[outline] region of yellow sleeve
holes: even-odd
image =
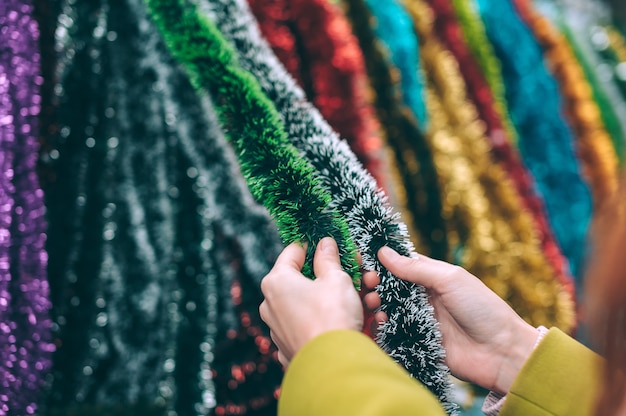
[[[587,416],[593,414],[594,400],[598,393],[599,383],[603,361],[599,356],[556,328],[552,328],[538,345],[522,368],[506,397],[499,416],[525,416],[529,415],[546,416]]]
[[[383,352],[370,338],[356,331],[338,330],[320,335],[303,347],[294,358],[288,368],[284,377],[278,404],[278,415],[283,416],[328,416],[339,415],[380,416],[417,414],[427,416],[444,416],[445,412],[434,395]]]

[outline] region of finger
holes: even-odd
[[[270,338],[278,350],[284,350],[284,346],[283,346],[281,341],[274,331],[270,329]]]
[[[374,314],[374,318],[379,324],[387,321],[388,319],[388,317],[386,313],[382,311],[379,311]]]
[[[371,292],[366,295],[363,298],[364,304],[365,302],[366,307],[372,311],[374,311],[379,308],[381,304],[381,300],[379,296],[376,292]]]
[[[314,257],[313,264],[315,276],[318,278],[324,278],[324,276],[338,272],[344,273],[341,266],[338,248],[335,240],[329,237],[325,237],[319,241]]]
[[[285,355],[281,350],[278,350],[278,354],[277,357],[279,362],[283,367],[287,367],[289,365],[289,361]]]
[[[418,256],[414,255],[410,257],[402,256],[394,250],[387,246],[383,246],[378,252],[378,258],[383,265],[394,275],[404,280],[422,285],[428,288],[432,288],[437,279],[437,273],[434,273],[433,267],[428,267],[424,264],[428,262],[428,258],[424,256]]]
[[[380,278],[377,272],[375,271],[368,271],[363,273],[362,281],[365,287],[369,289],[373,289],[380,284]]]
[[[306,249],[307,243],[293,242],[286,247],[281,253],[278,257],[275,263],[274,267],[284,266],[301,271],[305,261],[306,255]]]
[[[260,304],[259,309],[259,314],[264,323],[270,327],[269,311],[269,307],[266,301],[265,300]]]

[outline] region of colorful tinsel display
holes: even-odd
[[[38,118],[41,102],[40,88],[43,81],[40,71],[39,32],[38,25],[33,16],[33,4],[27,0],[7,0],[0,5],[0,257],[0,415],[31,415],[40,413],[39,404],[55,347],[51,340],[51,328],[49,290],[47,275],[46,226],[44,201],[36,171],[39,146],[38,140],[39,128]]]
[[[572,274],[576,279],[580,279],[584,266],[585,242],[592,211],[590,192],[582,177],[579,161],[576,156],[574,138],[562,115],[562,102],[556,82],[546,68],[541,48],[515,11],[511,1],[476,0],[481,18],[486,28],[487,35],[501,64],[505,82],[506,98],[513,121],[519,133],[519,147],[524,163],[534,177],[538,192],[544,200],[549,220],[560,248],[569,261]]]
[[[416,119],[422,132],[428,132],[428,116],[425,104],[425,98],[424,75],[420,64],[419,45],[413,26],[411,18],[401,4],[395,0],[384,1],[368,0],[366,2],[372,14],[376,36],[383,42],[388,51],[390,60],[395,68],[399,71],[400,81],[398,86],[400,89],[399,93],[402,97],[405,104],[411,111]]]
[[[490,92],[494,101],[493,105],[500,116],[507,134],[503,137],[510,140],[513,145],[516,145],[518,140],[518,134],[511,120],[505,97],[505,88],[500,64],[487,37],[485,27],[478,13],[474,0],[452,0],[456,18],[462,31],[462,36],[471,52],[473,57],[481,68],[482,75],[489,86]]]
[[[514,190],[501,166],[490,163],[489,149],[482,125],[477,121],[477,112],[467,99],[459,67],[452,54],[444,48],[434,32],[432,10],[424,1],[406,1],[407,5],[414,18],[418,35],[421,41],[422,58],[426,71],[429,90],[428,102],[433,126],[431,138],[436,162],[445,185],[446,207],[450,220],[449,240],[455,243],[456,261],[476,275],[511,305],[523,318],[537,326],[543,321],[569,332],[575,323],[574,305],[570,294],[564,290],[540,249],[530,214],[522,209],[519,196]]]
[[[310,210],[297,208],[313,200],[328,225],[363,253],[364,267],[380,270],[383,307],[390,317],[377,342],[437,395],[451,414],[456,408],[434,315],[423,289],[402,283],[379,267],[374,253],[384,243],[407,255],[415,244],[420,252],[467,266],[532,323],[570,328],[574,322],[571,271],[578,277],[577,295],[582,295],[589,220],[614,193],[616,172],[626,149],[626,49],[621,0],[414,0],[381,2],[365,0],[250,0],[253,16],[244,0],[172,0],[201,25],[186,34],[204,43],[207,26],[211,43],[174,60],[148,12],[145,0],[6,0],[0,4],[0,338],[0,415],[268,415],[274,415],[283,373],[267,330],[258,316],[259,283],[286,242],[302,235]],[[181,71],[180,60],[220,56],[207,70]],[[272,162],[254,172],[242,152]],[[274,198],[257,190],[302,189]],[[347,254],[345,266],[359,279],[355,264]],[[175,32],[185,20],[177,20],[167,28]],[[180,50],[194,49],[192,40]]]
[[[600,114],[605,126],[611,137],[619,158],[623,161],[626,132],[626,103],[619,92],[619,88],[615,83],[615,79],[609,66],[607,66],[599,53],[605,45],[605,39],[597,30],[607,19],[606,12],[602,11],[603,7],[596,2],[583,3],[568,1],[564,4],[560,2],[556,4],[543,1],[537,1],[536,8],[553,23],[567,40],[578,62],[585,72],[585,76],[592,88],[594,99],[600,110]]]
[[[438,36],[453,55],[461,69],[460,73],[466,84],[468,97],[476,107],[479,117],[485,124],[485,133],[493,159],[501,164],[515,187],[525,210],[529,211],[532,216],[535,232],[541,243],[541,247],[546,257],[552,265],[556,275],[568,292],[575,298],[574,283],[565,258],[562,254],[554,238],[553,233],[547,220],[543,201],[536,192],[533,186],[533,179],[522,163],[518,150],[511,145],[518,139],[512,139],[509,135],[513,127],[506,128],[508,118],[503,120],[497,110],[497,103],[486,80],[465,39],[464,31],[460,24],[453,6],[445,0],[430,0],[429,4],[433,9],[434,28]],[[493,68],[492,72],[496,72],[497,68]]]
[[[616,153],[610,138],[603,124],[598,107],[593,99],[592,91],[581,68],[564,37],[560,35],[547,19],[539,14],[527,0],[512,0],[520,15],[529,26],[544,49],[551,70],[558,82],[569,122],[573,129],[576,139],[577,156],[581,160],[583,172],[590,186],[596,206],[601,206],[613,193],[617,186],[617,168],[618,162]]]
[[[480,119],[485,123],[486,131],[488,136],[498,135],[502,136],[507,134],[503,129],[503,122],[496,110],[494,98],[478,64],[472,55],[465,41],[461,27],[458,22],[453,6],[450,2],[438,0],[431,0],[427,3],[433,9],[434,29],[445,46],[454,56],[462,70],[461,72],[466,84],[468,96],[475,105]],[[499,141],[511,139],[504,137],[499,137]]]
[[[421,252],[438,259],[449,259],[449,248],[445,231],[445,221],[442,215],[442,197],[437,173],[432,158],[432,151],[423,134],[415,123],[415,117],[404,103],[400,90],[398,69],[393,66],[384,45],[375,36],[374,19],[364,0],[344,0],[342,4],[346,14],[350,21],[364,55],[366,68],[374,93],[374,101],[381,123],[385,130],[388,147],[392,150],[399,178],[396,183],[407,210],[402,213],[405,222],[409,222],[409,229],[418,231],[418,235],[412,237]]]

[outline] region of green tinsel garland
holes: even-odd
[[[349,235],[347,223],[334,211],[328,208],[332,197],[321,186],[312,168],[290,143],[284,132],[280,119],[271,101],[261,92],[255,79],[248,73],[239,68],[231,47],[212,23],[195,12],[195,7],[178,0],[146,0],[153,17],[162,33],[171,52],[188,70],[192,84],[201,90],[206,89],[214,99],[223,124],[238,154],[242,172],[254,197],[266,207],[276,222],[282,239],[286,243],[297,241],[310,242],[303,274],[313,277],[311,260],[317,241],[326,236],[331,236],[338,242],[343,268],[352,277],[355,287],[359,288],[360,278],[355,246]],[[234,118],[237,113],[250,115],[242,119]]]

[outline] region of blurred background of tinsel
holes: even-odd
[[[274,415],[283,370],[257,308],[262,300],[259,283],[283,247],[274,221],[248,189],[212,97],[193,88],[188,75],[169,52],[143,0],[4,0],[0,5],[0,340],[0,415]],[[463,0],[441,1],[297,0],[248,0],[248,4],[274,54],[331,126],[340,133],[386,193],[408,228],[418,250],[460,264],[475,273],[533,324],[555,324],[585,342],[585,328],[578,309],[588,246],[586,235],[604,198],[612,191],[626,148],[626,4],[620,0]],[[455,380],[454,395],[463,415],[479,414],[484,390]],[[186,1],[188,7],[220,0]]]

